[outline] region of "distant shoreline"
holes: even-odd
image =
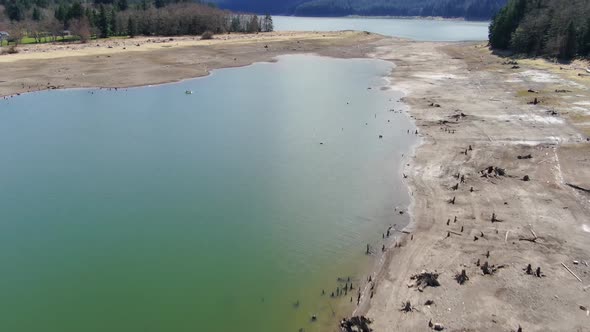
[[[468,20],[464,18],[459,17],[455,18],[449,18],[438,16],[368,16],[358,15],[336,16],[307,16],[285,15],[273,15],[280,17],[306,18],[331,19],[345,18],[362,19],[386,19],[425,20],[439,21],[464,22],[485,23],[489,23],[491,20]]]

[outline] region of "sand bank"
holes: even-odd
[[[359,32],[275,32],[255,35],[234,34],[216,36],[214,40],[201,40],[196,37],[176,37],[172,38],[156,37],[141,37],[129,39],[111,39],[95,41],[85,44],[44,44],[19,46],[19,54],[0,56],[0,68],[3,72],[0,79],[0,96],[57,88],[102,87],[128,87],[172,82],[207,75],[212,69],[243,66],[262,61],[271,61],[278,55],[300,53],[313,53],[338,57],[362,57],[373,47],[371,43],[383,37]]]

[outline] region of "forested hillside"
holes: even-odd
[[[304,2],[308,1],[310,0],[208,0],[222,8],[240,12],[241,11],[259,13],[259,14],[264,13],[276,14],[291,15],[295,7]]]
[[[436,16],[452,18],[459,17],[464,17],[468,19],[488,19],[505,4],[506,0],[351,0],[314,0],[301,4],[295,8],[294,14],[304,16],[337,16],[352,15],[383,16],[387,15],[394,16]]]
[[[340,16],[355,15],[378,16],[436,16],[453,18],[462,17],[475,20],[488,19],[504,5],[507,0],[277,0],[273,1],[265,0],[212,0],[221,7],[236,10],[243,10],[264,13],[282,14],[304,16]]]
[[[272,18],[269,16],[259,17],[255,15],[237,14],[206,4],[180,0],[138,0],[131,2],[127,0],[98,0],[82,2],[75,0],[0,0],[0,31],[8,31],[8,35],[0,35],[0,41],[9,40],[17,45],[25,36],[35,42],[54,41],[59,37],[85,41],[95,37],[147,35],[161,35],[165,36],[182,35],[201,35],[206,32],[209,37],[214,33],[237,32],[256,32],[273,30]]]
[[[493,49],[507,49],[519,53],[531,55],[544,55],[555,56],[565,59],[570,59],[576,56],[590,56],[590,0],[511,0],[494,18],[490,27],[490,44]]]

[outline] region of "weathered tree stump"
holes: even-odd
[[[399,310],[406,313],[411,312],[412,312],[413,309],[411,305],[410,301],[405,301],[407,302],[402,302],[402,308]]]
[[[466,273],[466,270],[463,269],[462,272],[455,275],[455,280],[461,285],[463,285],[466,281],[470,280],[469,279]]]

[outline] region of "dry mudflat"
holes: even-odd
[[[367,316],[372,319],[374,331],[428,331],[438,326],[450,331],[518,331],[519,327],[524,331],[590,331],[590,191],[590,77],[583,62],[562,65],[542,60],[512,60],[492,55],[485,45],[399,42],[377,47],[372,57],[394,61],[396,67],[392,74],[395,88],[405,90],[410,116],[415,119],[423,141],[404,169],[413,199],[412,223],[407,229],[413,235],[406,235],[387,253],[388,267],[380,273]],[[439,287],[419,287],[411,277],[423,272],[438,273]],[[461,286],[455,277],[464,270],[468,279]],[[409,301],[413,311],[402,311],[402,304]],[[529,263],[533,271],[527,273]],[[535,274],[540,267],[540,278]]]
[[[380,254],[387,264],[371,278],[375,287],[372,299],[367,286],[356,314],[364,314],[372,320],[374,331],[428,331],[441,326],[447,331],[528,331],[590,331],[590,181],[590,76],[586,71],[587,63],[558,64],[542,60],[513,60],[495,56],[482,44],[412,42],[357,32],[306,33],[301,32],[279,32],[252,36],[238,35],[217,36],[214,41],[201,41],[192,37],[115,39],[82,45],[42,45],[22,47],[20,54],[0,56],[0,96],[47,89],[78,87],[121,87],[163,83],[205,75],[212,69],[247,65],[259,61],[272,61],[278,54],[311,53],[344,58],[369,57],[392,61],[396,66],[392,73],[393,88],[404,91],[408,115],[414,118],[423,142],[408,160],[404,171],[413,200],[409,210],[413,220],[396,244]],[[439,287],[420,287],[412,277],[423,272],[438,273]],[[461,284],[454,278],[464,270],[468,280]],[[412,311],[402,311],[402,304],[409,301]]]

